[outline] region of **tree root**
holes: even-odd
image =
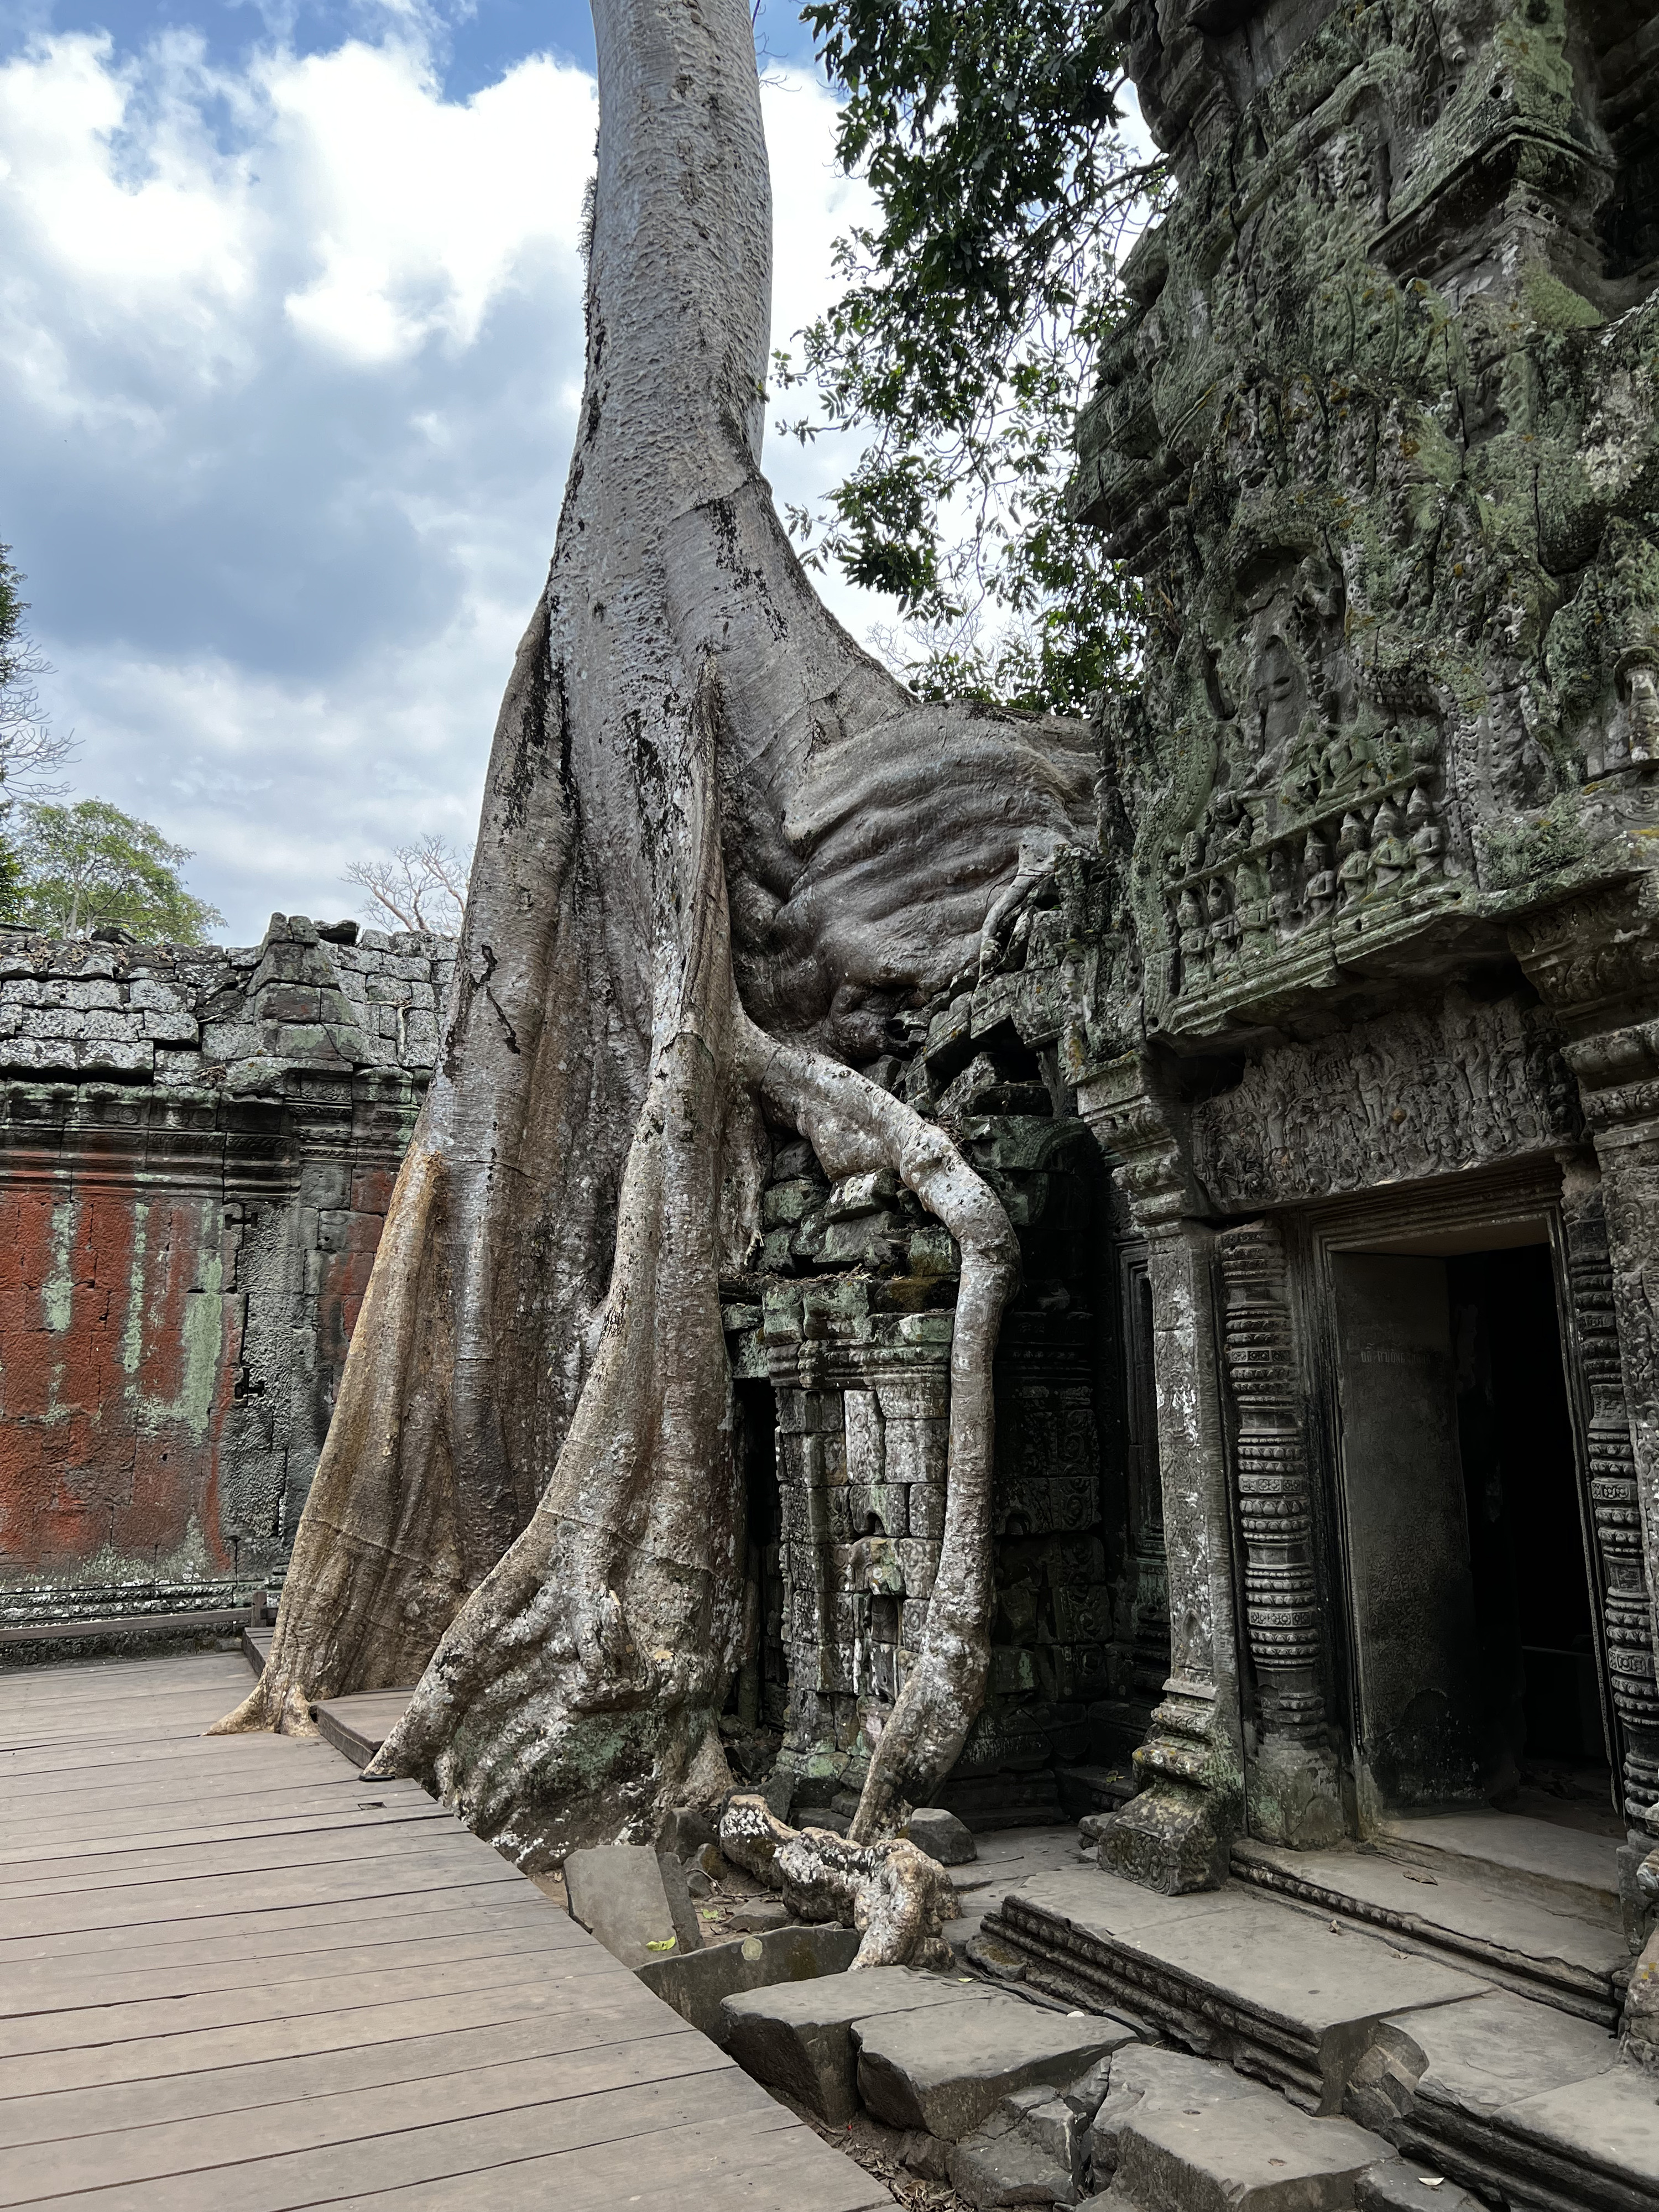
[[[994,1358],[1002,1313],[1018,1280],[1018,1247],[1003,1206],[941,1129],[857,1073],[801,1047],[767,1037],[738,1010],[736,1036],[739,1069],[806,1138],[831,1179],[889,1166],[951,1232],[961,1249],[962,1265],[951,1346],[945,1525],[923,1646],[877,1743],[850,1835],[864,1844],[896,1826],[909,1805],[924,1801],[952,1765],[982,1704],[989,1663],[993,1584]]]
[[[721,1795],[731,1781],[718,1747],[717,1716],[738,1657],[742,1629],[741,1491],[732,1448],[731,1389],[720,1328],[717,1258],[722,1131],[731,1102],[732,988],[724,879],[713,805],[711,702],[703,697],[686,816],[685,951],[619,1194],[612,1278],[599,1346],[552,1480],[529,1523],[450,1623],[406,1710],[368,1771],[425,1782],[472,1827],[533,1873],[588,1843],[652,1840],[668,1807]]]
[[[343,1692],[410,1681],[421,1672],[441,1628],[459,1607],[468,1589],[452,1490],[435,1485],[411,1498],[400,1483],[400,1456],[406,1433],[422,1425],[429,1387],[419,1313],[422,1275],[444,1191],[444,1160],[422,1124],[402,1164],[325,1445],[300,1526],[265,1667],[247,1698],[205,1732],[216,1735],[264,1730],[314,1736],[310,1705]],[[389,1554],[383,1531],[396,1532]]]
[[[960,1911],[955,1887],[945,1869],[907,1840],[858,1844],[823,1829],[794,1830],[772,1814],[762,1796],[746,1794],[731,1798],[720,1822],[720,1844],[725,1856],[781,1893],[787,1905],[799,1918],[856,1929],[864,1937],[851,1971],[887,1965],[950,1969],[955,1958],[941,1930]]]
[[[924,1644],[877,1745],[852,1832],[854,1849],[890,1829],[949,1770],[981,1704],[988,1670],[991,1602],[992,1364],[1002,1310],[1018,1278],[1018,1249],[1002,1206],[941,1130],[847,1066],[763,1034],[743,1012],[732,972],[725,883],[715,816],[716,679],[705,670],[686,811],[688,943],[673,1023],[662,1041],[624,1175],[605,1328],[557,1469],[530,1523],[451,1622],[404,1715],[368,1771],[425,1781],[473,1827],[533,1871],[585,1842],[652,1839],[665,1809],[719,1795],[724,1765],[707,1749],[741,1643],[740,1505],[716,1283],[721,1146],[709,1141],[744,1088],[760,1091],[800,1129],[834,1177],[890,1166],[957,1239],[963,1257],[952,1346],[946,1521]]]

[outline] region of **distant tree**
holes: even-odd
[[[46,779],[73,751],[73,738],[52,733],[40,705],[35,679],[50,672],[50,665],[23,628],[27,603],[20,597],[23,576],[12,562],[9,547],[0,544],[0,918],[15,917],[21,891],[21,867],[10,817],[19,799],[42,799],[58,795],[66,787]]]
[[[100,927],[119,926],[142,942],[202,943],[210,928],[225,923],[219,910],[186,892],[177,872],[191,851],[167,841],[155,826],[131,817],[107,802],[90,799],[66,806],[36,800],[21,808],[22,828],[17,841],[19,918],[38,929],[72,938]]]
[[[458,935],[465,911],[472,850],[459,851],[440,836],[433,836],[397,849],[390,859],[355,862],[346,870],[345,879],[369,893],[361,910],[374,921],[393,921],[399,929],[450,936]]]

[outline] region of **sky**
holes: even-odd
[[[495,707],[550,556],[580,386],[581,324],[578,231],[596,124],[587,9],[557,0],[0,0],[0,537],[25,574],[30,629],[54,669],[40,688],[56,730],[75,735],[71,796],[108,799],[192,850],[185,881],[225,914],[227,942],[256,942],[273,909],[330,920],[361,910],[344,870],[428,834],[471,842]],[[760,22],[778,239],[773,338],[782,343],[832,296],[831,246],[866,204],[832,162],[834,112],[793,7],[771,0]],[[769,444],[767,465],[780,501],[811,501],[839,477],[850,456],[834,441]],[[891,611],[842,585],[829,595],[860,635]]]

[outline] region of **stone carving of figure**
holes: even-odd
[[[1300,724],[1306,696],[1306,684],[1296,659],[1283,638],[1275,634],[1265,641],[1251,672],[1249,724],[1257,759],[1279,759],[1294,738]]]
[[[1336,872],[1343,906],[1347,908],[1364,899],[1370,887],[1371,859],[1368,848],[1368,832],[1364,816],[1352,810],[1343,817],[1339,838],[1339,851],[1341,856]]]
[[[1304,851],[1304,892],[1309,922],[1316,923],[1328,919],[1334,908],[1337,884],[1330,848],[1316,827],[1309,832]]]
[[[1413,791],[1407,810],[1407,828],[1411,830],[1410,845],[1415,872],[1419,878],[1430,878],[1443,872],[1445,834],[1437,818],[1425,787],[1419,783]]]
[[[1295,933],[1296,922],[1296,897],[1289,852],[1284,845],[1276,843],[1268,851],[1267,866],[1271,892],[1269,903],[1275,933],[1281,942]]]
[[[1217,967],[1232,960],[1238,925],[1233,915],[1231,889],[1225,874],[1218,872],[1209,878],[1205,888],[1205,902],[1212,957]]]
[[[1646,655],[1629,655],[1621,663],[1617,674],[1617,687],[1624,708],[1625,728],[1619,754],[1633,764],[1659,760],[1659,673]],[[1613,763],[1613,747],[1609,746],[1609,766]]]
[[[1272,951],[1271,912],[1269,902],[1272,889],[1267,867],[1260,855],[1248,853],[1241,861],[1236,877],[1237,914],[1241,933],[1240,953],[1246,960],[1261,957]]]
[[[1399,883],[1413,867],[1413,856],[1407,833],[1407,820],[1395,798],[1390,795],[1381,800],[1373,823],[1370,851],[1374,885],[1378,891],[1386,891]]]
[[[1349,773],[1352,760],[1352,748],[1349,735],[1339,726],[1329,731],[1319,757],[1318,781],[1321,790],[1331,791],[1340,785]]]
[[[1208,927],[1203,906],[1195,889],[1189,884],[1180,891],[1176,915],[1183,985],[1194,987],[1200,984],[1207,964],[1209,948]]]

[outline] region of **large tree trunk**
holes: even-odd
[[[873,1834],[949,1767],[982,1696],[989,1617],[990,1358],[1016,1255],[1002,1208],[939,1131],[842,1064],[874,1056],[887,1008],[938,991],[973,961],[985,915],[1016,870],[1021,832],[1089,836],[1092,753],[1080,726],[917,702],[856,647],[817,601],[787,543],[758,465],[769,337],[770,206],[750,19],[742,0],[594,0],[602,113],[584,404],[553,562],[499,716],[443,1054],[393,1204],[289,1574],[270,1662],[252,1698],[222,1726],[306,1728],[314,1698],[422,1678],[380,1768],[427,1778],[477,1828],[538,1866],[585,1842],[651,1837],[669,1804],[718,1794],[725,1778],[714,1726],[739,1650],[744,1535],[717,1282],[751,1243],[767,1150],[758,1098],[809,1136],[832,1173],[891,1164],[958,1237],[965,1257],[953,1365],[949,1521],[927,1647],[873,1761],[858,1832]]]

